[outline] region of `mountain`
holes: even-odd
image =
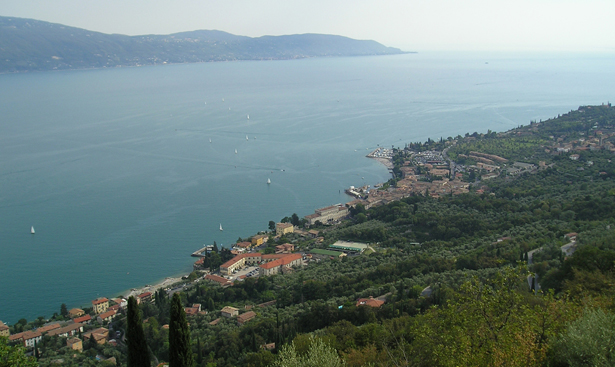
[[[152,65],[170,63],[184,63],[218,61],[291,59],[313,57],[382,55],[403,53],[400,49],[387,47],[377,42],[368,40],[357,40],[341,36],[317,34],[309,34],[278,36],[266,36],[255,38],[239,36],[217,30],[202,30],[164,35],[129,36],[116,34],[108,34],[36,20],[10,17],[0,17],[0,73],[12,72]]]

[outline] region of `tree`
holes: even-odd
[[[283,346],[272,366],[277,367],[340,367],[345,365],[344,361],[340,359],[335,349],[326,344],[319,338],[315,338],[311,337],[310,344],[307,354],[304,356],[298,356],[294,343]]]
[[[95,339],[94,334],[91,334],[90,338],[88,340],[87,349],[96,349],[97,345],[97,343]]]
[[[140,314],[136,299],[131,296],[128,301],[127,320],[127,326],[126,335],[128,351],[128,367],[150,367],[150,361],[149,352],[147,346]]]
[[[8,338],[4,337],[0,337],[0,367],[11,367],[15,366],[26,367],[34,367],[39,366],[37,362],[34,358],[25,356],[24,352],[24,348],[21,346],[12,346],[14,347],[8,345]]]
[[[291,217],[291,222],[294,226],[298,226],[300,224],[300,220],[297,214],[295,213],[293,213]]]
[[[64,317],[66,317],[68,316],[68,312],[66,304],[62,303],[61,306],[60,311],[60,315]]]
[[[187,323],[185,314],[179,294],[175,293],[171,301],[169,332],[169,367],[191,367],[194,365],[192,352],[190,342],[190,334]]]
[[[268,226],[269,230],[271,231],[275,231],[275,227],[276,223],[273,221],[269,221]]]
[[[601,309],[586,309],[582,317],[568,325],[567,330],[556,339],[553,349],[553,358],[562,365],[574,367],[589,366],[612,366],[615,359],[615,350],[612,345],[615,345],[615,316],[612,314]]]

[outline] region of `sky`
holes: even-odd
[[[358,39],[372,39],[388,46],[400,48],[405,51],[480,51],[558,51],[615,52],[615,0],[369,0],[82,0],[1,0],[0,15],[42,20],[107,33],[116,33],[129,35],[164,34],[203,29],[214,29],[252,37],[272,35],[311,33],[335,34]]]

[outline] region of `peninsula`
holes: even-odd
[[[319,57],[360,56],[402,54],[400,49],[385,46],[377,42],[369,40],[357,40],[341,36],[318,34],[307,34],[276,36],[266,36],[254,38],[213,30],[201,30],[164,35],[129,36],[116,34],[108,34],[31,19],[8,17],[0,17],[0,49],[2,53],[0,60],[0,73],[35,71],[118,67],[223,61],[250,60],[275,60]]]

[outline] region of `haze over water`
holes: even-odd
[[[303,217],[319,207],[352,200],[343,193],[343,188],[386,181],[390,175],[382,165],[364,156],[374,148],[474,132],[501,131],[566,112],[581,105],[613,101],[615,78],[612,55],[454,54],[428,53],[381,57],[314,59],[283,61],[208,63],[135,68],[0,75],[0,320],[12,324],[20,318],[50,317],[64,303],[71,307],[86,306],[97,296],[115,296],[127,289],[152,284],[167,276],[190,272],[194,259],[188,255],[206,243],[229,244],[267,228],[267,223],[295,213]],[[36,234],[30,235],[30,226],[35,226]]]

